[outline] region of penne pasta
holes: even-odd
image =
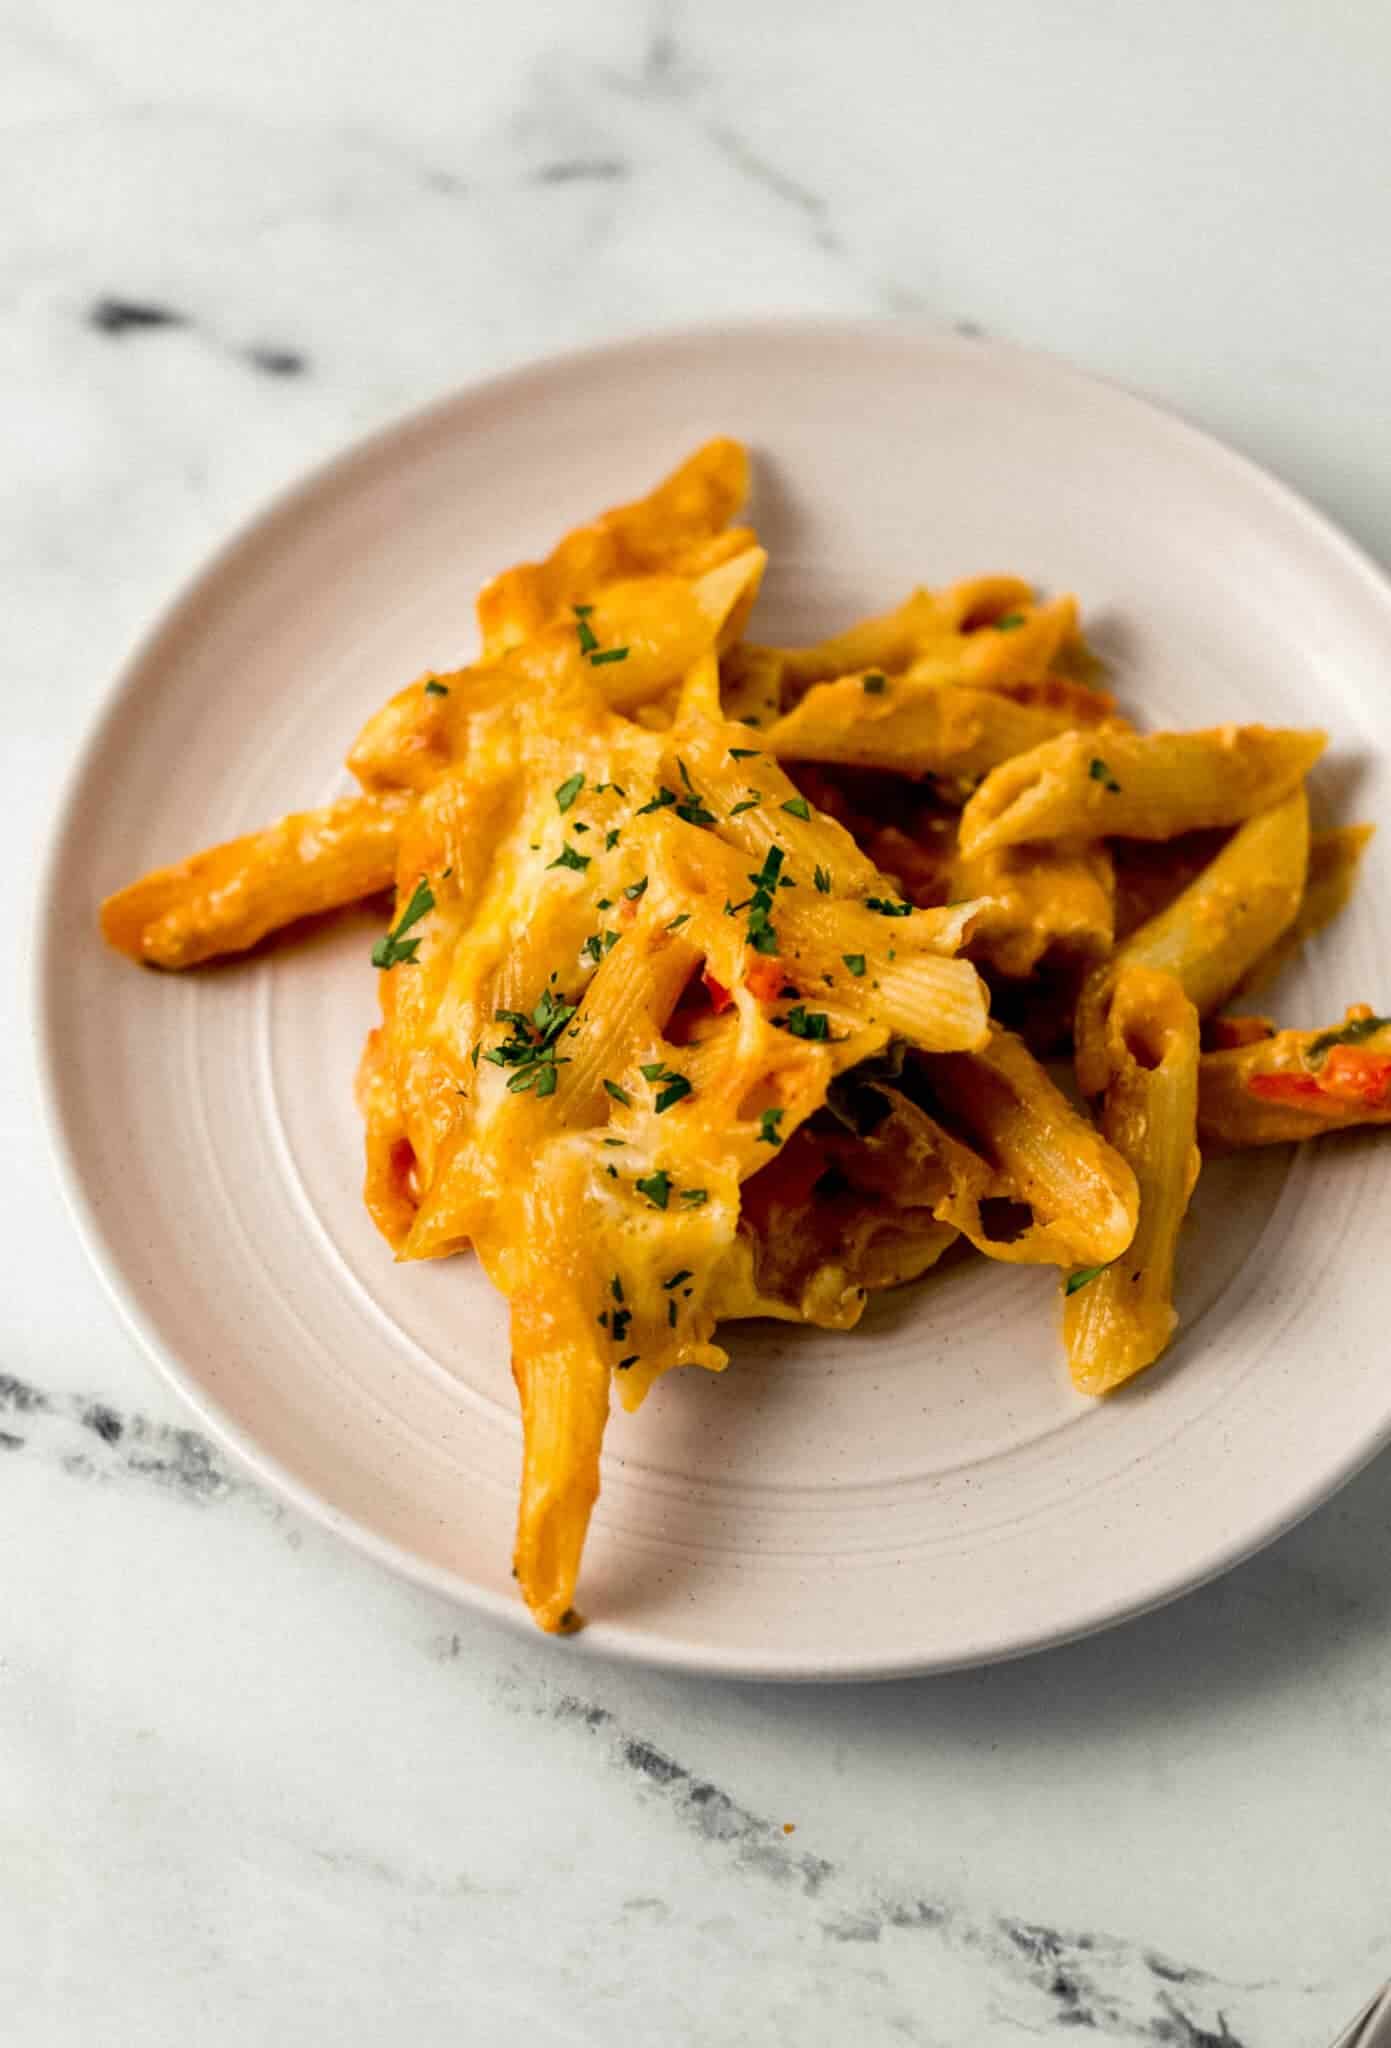
[[[387,888],[392,882],[405,807],[389,800],[348,798],[319,809],[291,815],[276,825],[217,846],[148,875],[107,897],[101,908],[101,930],[108,943],[139,962],[168,969],[181,969],[251,948],[270,933],[302,918],[348,905]]]
[[[1302,785],[1275,807],[1246,822],[1202,873],[1169,907],[1129,936],[1108,964],[1094,970],[1083,987],[1075,1022],[1078,1083],[1085,1095],[1100,1094],[1106,1080],[1106,1015],[1117,975],[1128,965],[1146,966],[1173,975],[1201,1016],[1215,1009],[1294,921],[1303,892],[1308,859],[1308,808]]]
[[[1249,996],[1267,988],[1300,951],[1307,940],[1331,922],[1350,900],[1364,855],[1375,830],[1370,823],[1311,832],[1305,887],[1294,921],[1269,951],[1259,958],[1234,989],[1233,996]]]
[[[1199,1065],[1198,1132],[1203,1143],[1234,1149],[1304,1139],[1356,1126],[1391,1123],[1391,1018],[1377,1016],[1366,1004],[1351,1007],[1340,1025],[1320,1030],[1270,1032],[1248,1043],[1203,1055]]]
[[[1115,882],[1111,859],[1103,842],[1065,841],[1003,848],[983,855],[958,857],[950,880],[953,897],[981,900],[980,913],[971,932],[971,956],[1009,977],[1029,976],[1048,953],[1062,953],[1076,960],[1102,959],[1109,953],[1114,932]]]
[[[995,769],[967,803],[960,822],[963,853],[979,854],[1022,842],[1072,836],[1168,839],[1189,831],[1236,824],[1273,806],[1300,784],[1327,743],[1324,733],[1227,726],[1200,733],[1108,734],[1104,743],[1084,733],[1069,732]]]
[[[1138,1193],[1132,1168],[1069,1103],[1015,1035],[996,1030],[984,1051],[931,1061],[928,1070],[989,1163],[997,1168],[1014,1199],[1028,1206],[1056,1263],[1107,1263],[1123,1252],[1134,1234],[1138,1209]]]
[[[1069,729],[1069,712],[1015,703],[1006,693],[945,683],[887,681],[884,690],[875,690],[873,677],[851,675],[813,687],[793,710],[760,735],[770,753],[789,760],[841,762],[908,773],[969,778],[984,775],[1014,755],[1027,751]]]
[[[1175,977],[1130,964],[1119,973],[1107,1017],[1107,1079],[1101,1124],[1106,1140],[1133,1170],[1139,1194],[1138,1221],[1130,1245],[1108,1264],[1073,1271],[1064,1284],[1063,1325],[1070,1372],[1077,1390],[1095,1396],[1110,1392],[1158,1359],[1178,1323],[1171,1296],[1177,1237],[1201,1167],[1196,1138],[1199,1051],[1197,1014]]]

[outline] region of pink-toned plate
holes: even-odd
[[[519,1449],[503,1307],[470,1260],[397,1268],[364,1213],[353,1069],[376,1006],[372,920],[347,917],[302,944],[184,978],[142,973],[102,949],[94,915],[101,895],[146,868],[346,788],[340,760],[360,720],[406,677],[469,656],[476,586],[598,508],[639,491],[705,435],[741,434],[757,456],[757,518],[772,560],[755,627],[762,638],[809,638],[920,583],[1004,568],[1077,593],[1126,703],[1144,723],[1319,722],[1335,736],[1316,788],[1329,815],[1391,818],[1391,590],[1351,545],[1283,486],[1170,415],[1051,361],[996,345],[883,326],[758,324],[642,340],[546,362],[468,391],[376,438],[293,491],[201,575],[127,669],[76,766],[45,877],[38,976],[40,1058],[61,1166],[82,1235],[122,1314],[207,1428],[288,1498],[407,1575],[490,1612],[524,1621],[508,1571]],[[1010,1655],[1119,1620],[1213,1575],[1290,1526],[1391,1436],[1391,1273],[1384,1255],[1391,1142],[1353,1135],[1298,1154],[1277,1150],[1209,1168],[1182,1248],[1182,1335],[1163,1364],[1104,1407],[1073,1395],[1063,1367],[1052,1273],[967,1262],[880,1302],[852,1335],[736,1327],[726,1375],[672,1374],[635,1418],[615,1412],[581,1593],[592,1626],[555,1656],[600,1651],[740,1676],[829,1678],[937,1670]],[[1391,866],[1375,845],[1357,901],[1276,992],[1282,1016],[1312,1024],[1363,998],[1391,1008]]]

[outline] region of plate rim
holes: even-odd
[[[112,725],[147,670],[244,556],[274,540],[277,528],[294,522],[324,493],[464,407],[524,396],[530,386],[673,347],[824,342],[869,346],[881,341],[958,354],[986,355],[1028,371],[1119,396],[1266,495],[1359,579],[1391,619],[1391,575],[1324,510],[1259,462],[1166,402],[1047,350],[913,320],[788,314],[660,326],[559,351],[545,352],[451,388],[360,436],[275,490],[240,520],[136,635],[92,709],[61,779],[42,841],[31,902],[29,1022],[40,1115],[64,1206],[105,1295],[141,1351],[221,1450],[271,1492],[387,1571],[534,1639],[537,1631],[521,1604],[384,1536],[313,1490],[216,1403],[159,1335],[108,1245],[66,1122],[52,1013],[59,998],[57,924],[50,911],[81,795]],[[926,1676],[986,1667],[1078,1641],[1157,1610],[1216,1580],[1291,1531],[1365,1469],[1391,1441],[1391,1407],[1380,1429],[1215,1549],[1199,1568],[1182,1568],[1143,1591],[1096,1601],[1076,1622],[996,1635],[943,1655],[918,1647],[897,1658],[872,1652],[773,1652],[689,1641],[635,1624],[595,1621],[565,1644],[569,1656],[745,1681],[820,1683]]]

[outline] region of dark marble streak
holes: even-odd
[[[291,377],[305,374],[309,368],[309,360],[302,352],[289,348],[265,345],[249,347],[244,354],[244,360],[252,367],[268,375],[278,377]]]
[[[134,1478],[159,1486],[187,1500],[205,1504],[247,1490],[208,1439],[193,1429],[158,1423],[138,1414],[123,1416],[107,1403],[87,1397],[54,1395],[8,1374],[0,1374],[0,1418],[23,1418],[29,1426],[24,1435],[6,1429],[4,1448],[29,1450],[56,1463],[71,1477],[99,1480]]]
[[[169,306],[106,295],[91,303],[86,316],[87,324],[95,331],[112,338],[120,338],[133,333],[172,329],[197,331],[198,324],[191,315]],[[279,378],[303,375],[310,367],[308,356],[299,350],[276,344],[255,344],[236,352],[238,359],[261,373]]]
[[[832,226],[826,199],[763,158],[735,131],[720,123],[707,122],[706,134],[719,153],[737,173],[801,215],[809,227],[815,244],[826,252],[838,255],[844,253],[842,241]]]
[[[191,324],[188,316],[174,308],[154,303],[126,299],[108,294],[94,301],[87,313],[88,324],[98,332],[117,337],[133,332],[169,328],[185,328]]]
[[[723,1846],[740,1869],[818,1902],[817,1926],[823,1938],[839,1944],[871,1946],[901,1936],[929,1935],[959,1954],[976,1958],[1017,1996],[1021,1990],[1037,1998],[1039,2025],[1159,2048],[1255,2048],[1231,2031],[1222,2004],[1245,1987],[1220,1981],[1208,1972],[1114,1937],[1067,1931],[1007,1917],[976,1921],[945,1901],[863,1883],[854,1872],[796,1846],[780,1827],[697,1774],[643,1735],[625,1728],[612,1710],[571,1692],[530,1704],[557,1723],[573,1725],[600,1739],[608,1765],[638,1780],[647,1795],[662,1801],[679,1824],[702,1839]]]
[[[556,161],[542,165],[533,175],[534,182],[546,185],[555,185],[577,183],[614,183],[627,181],[631,175],[631,166],[623,159],[616,157],[595,157],[597,158]]]

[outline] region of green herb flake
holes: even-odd
[[[1095,757],[1090,760],[1088,772],[1091,779],[1102,783],[1109,793],[1120,793],[1122,787],[1114,778],[1108,764],[1101,757]]]
[[[438,696],[447,696],[449,692],[448,687],[432,676],[424,683],[424,694]]]
[[[620,841],[620,832],[618,828],[612,828],[607,831],[605,839],[605,850],[610,852]]]
[[[862,687],[865,693],[872,695],[879,695],[884,694],[888,686],[888,678],[881,672],[869,672],[862,678]]]
[[[657,795],[638,809],[636,815],[641,816],[653,813],[667,807],[675,806],[678,800],[675,792],[663,785]]]
[[[1071,1273],[1065,1282],[1064,1293],[1069,1297],[1096,1279],[1099,1275],[1108,1270],[1108,1266],[1103,1264],[1077,1270]]]
[[[655,1114],[659,1115],[693,1093],[693,1085],[686,1076],[671,1072],[666,1078],[665,1083],[654,1099]]]
[[[864,977],[866,970],[866,956],[862,954],[847,954],[842,956],[843,962],[852,975],[858,978]]]
[[[605,1078],[602,1085],[609,1096],[614,1100],[626,1107],[631,1106],[631,1095],[617,1083],[609,1078]]]
[[[639,881],[625,888],[622,892],[626,900],[635,902],[640,899],[647,889],[648,885],[648,876],[643,876]]]
[[[731,759],[740,760],[755,758],[759,758],[761,750],[757,750],[745,748],[731,747],[728,752]]]
[[[760,1113],[760,1126],[756,1142],[761,1142],[776,1147],[782,1142],[779,1133],[779,1127],[785,1113],[782,1108],[768,1108]]]
[[[556,804],[562,815],[568,811],[584,787],[585,777],[582,772],[577,772],[565,780],[554,792]]]
[[[866,901],[866,907],[879,915],[896,918],[911,916],[913,909],[912,904],[897,900],[868,897]]]
[[[1310,1043],[1306,1053],[1309,1059],[1319,1061],[1335,1046],[1360,1044],[1391,1024],[1391,1018],[1371,1016],[1353,1020],[1335,1029],[1322,1033]]]
[[[670,921],[664,928],[666,932],[671,933],[677,931],[689,921],[692,913],[681,913]]]
[[[799,1003],[778,1023],[792,1036],[808,1041],[831,1042],[830,1020],[827,1013],[809,1012],[804,1005]]]
[[[672,1183],[670,1177],[665,1170],[659,1169],[651,1175],[636,1180],[635,1184],[637,1191],[645,1195],[653,1208],[663,1211],[667,1210]]]
[[[830,871],[823,866],[817,865],[814,871],[814,884],[818,893],[830,894],[833,886]]]
[[[995,621],[995,627],[997,631],[1006,632],[1019,629],[1025,625],[1026,621],[1025,614],[1018,612],[1011,612]]]
[[[435,899],[427,878],[422,876],[396,925],[374,945],[371,956],[372,964],[381,970],[389,970],[398,964],[414,962],[420,942],[419,938],[403,941],[405,933],[435,908]]]
[[[800,795],[784,802],[780,807],[783,812],[804,821],[810,821],[810,810],[807,800]]]
[[[669,1327],[675,1329],[678,1318],[678,1306],[674,1298],[668,1300],[667,1316]]]
[[[705,1205],[708,1200],[708,1191],[704,1188],[687,1188],[680,1191],[680,1201],[684,1206],[693,1208]]]
[[[598,640],[588,622],[588,614],[592,612],[593,606],[574,607],[577,623],[576,627],[580,651],[586,655],[592,655],[599,645]]]
[[[664,1290],[669,1291],[679,1286],[684,1282],[694,1277],[691,1269],[681,1269],[661,1283]]]
[[[732,806],[729,815],[732,819],[758,806],[762,800],[762,792],[752,791],[748,797]]]
[[[590,863],[590,857],[582,854],[567,843],[557,858],[547,865],[546,870],[565,869],[581,873],[585,871]]]
[[[622,662],[627,659],[630,651],[627,646],[589,653],[590,665],[595,667]]]

